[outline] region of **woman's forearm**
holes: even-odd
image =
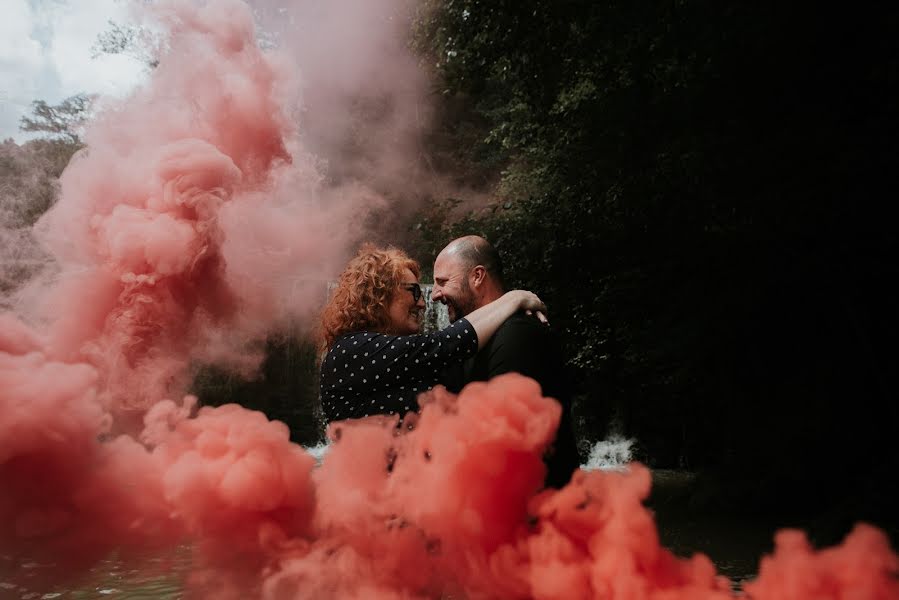
[[[493,335],[502,323],[516,312],[522,310],[546,311],[546,307],[535,294],[522,290],[513,290],[505,294],[496,300],[471,312],[465,317],[473,327],[478,337],[478,348],[482,348]]]

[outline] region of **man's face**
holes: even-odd
[[[465,268],[454,256],[441,253],[437,258],[434,264],[434,283],[431,293],[433,301],[439,301],[447,306],[450,322],[454,322],[477,308],[475,296],[469,284],[468,277],[470,270]]]

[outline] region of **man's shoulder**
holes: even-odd
[[[498,352],[523,352],[536,353],[542,356],[547,352],[553,353],[558,346],[558,341],[552,329],[534,316],[521,312],[510,316],[496,331],[485,346],[486,354],[492,354]]]
[[[544,324],[535,315],[528,315],[523,312],[519,312],[514,314],[504,321],[497,330],[494,337],[501,338],[508,336],[546,338],[551,335],[551,331],[548,325]]]
[[[564,359],[558,337],[552,328],[541,322],[535,316],[517,313],[504,322],[478,355],[467,374],[466,381],[484,381],[506,372],[517,372],[535,379],[541,386],[544,394],[565,402],[568,397],[566,390]]]

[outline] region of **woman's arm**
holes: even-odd
[[[546,307],[538,297],[530,292],[517,290],[508,292],[498,299],[478,309],[439,332],[398,336],[374,332],[360,332],[342,336],[327,353],[322,363],[323,389],[332,387],[336,390],[344,386],[351,386],[357,375],[342,375],[358,371],[363,384],[384,385],[387,381],[402,385],[401,379],[436,380],[437,375],[449,364],[460,363],[477,352],[508,317],[520,310],[545,311]]]
[[[546,305],[534,294],[524,290],[513,290],[506,293],[496,300],[470,313],[465,317],[476,332],[478,340],[478,349],[482,348],[493,335],[502,323],[512,315],[520,310],[537,311],[539,320],[545,322]]]

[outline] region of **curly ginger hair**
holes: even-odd
[[[319,330],[320,347],[322,351],[329,349],[338,337],[348,333],[364,331],[386,331],[389,325],[388,309],[394,294],[402,281],[404,270],[408,268],[416,278],[420,277],[420,266],[403,251],[394,247],[379,248],[371,244],[364,244],[341,274],[328,302],[322,311]]]

